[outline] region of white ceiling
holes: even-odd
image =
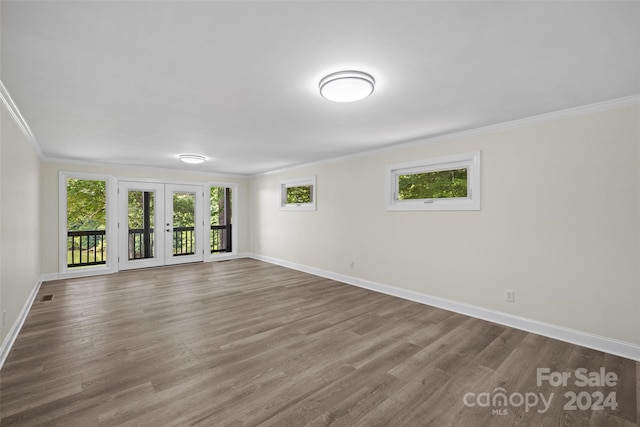
[[[375,1],[223,2],[187,1],[128,2],[1,1],[1,38],[0,77],[31,129],[46,157],[245,174],[253,174],[419,139],[517,119],[640,93],[640,2],[423,2]],[[373,96],[352,104],[333,103],[318,96],[318,82],[326,73],[353,68],[372,74],[378,83]],[[176,160],[179,153],[203,154],[210,159],[203,165],[189,167]]]

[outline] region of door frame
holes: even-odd
[[[119,180],[118,185],[118,270],[124,270],[163,266],[165,263],[164,227],[163,227],[165,207],[165,185],[157,182]],[[129,238],[128,215],[129,211],[128,196],[130,190],[137,191],[151,191],[155,193],[154,202],[154,218],[153,222],[154,230],[154,256],[151,258],[129,259]]]
[[[173,183],[154,180],[128,180],[122,179],[118,181],[119,202],[118,215],[118,264],[119,270],[125,270],[197,262],[204,261],[203,243],[205,239],[204,229],[203,210],[204,186],[200,184]],[[154,191],[156,195],[154,205],[154,257],[129,260],[128,255],[129,236],[128,227],[128,190]],[[194,222],[194,229],[196,246],[192,255],[173,256],[173,193],[181,190],[195,193]]]
[[[58,195],[58,261],[59,265],[57,274],[51,274],[51,278],[65,278],[82,277],[114,273],[120,271],[118,258],[120,242],[119,243],[120,234],[118,229],[119,209],[120,211],[118,189],[120,181],[125,181],[156,184],[178,184],[202,186],[203,190],[202,217],[203,221],[203,262],[213,262],[237,258],[239,253],[239,219],[241,191],[237,182],[217,181],[185,181],[150,178],[143,178],[132,176],[120,176],[96,173],[87,173],[80,171],[68,171],[60,170],[59,174]],[[107,184],[107,232],[106,237],[108,242],[107,255],[107,264],[93,267],[73,268],[67,268],[67,261],[67,217],[66,178],[104,180]],[[208,193],[212,186],[231,188],[233,193],[232,216],[232,252],[218,253],[212,254],[208,245],[210,229],[210,198]]]
[[[204,262],[204,243],[209,235],[204,232],[203,203],[205,185],[194,185],[165,183],[165,211],[164,215],[163,230],[165,230],[165,248],[164,253],[165,265],[171,265],[188,263],[193,262]],[[169,199],[168,195],[173,196],[174,192],[180,192],[180,190],[184,190],[183,192],[192,192],[196,195],[194,211],[194,222],[195,244],[194,254],[176,256],[172,254],[173,248],[173,238],[167,238],[167,232],[173,234],[173,226],[172,221],[166,222],[173,217],[173,197]]]

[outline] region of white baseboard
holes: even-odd
[[[466,315],[574,344],[638,361],[640,361],[640,346],[635,344],[539,321],[429,295],[382,284],[375,282],[270,257],[249,253],[240,253],[236,256],[231,256],[224,259],[241,258],[251,258],[315,275],[412,301]],[[43,281],[59,279],[58,273],[43,275],[33,288],[19,315],[0,348],[0,368],[2,367],[17,336],[23,325],[32,304]]]
[[[34,286],[31,291],[17,318],[13,324],[9,332],[0,346],[0,369],[2,368],[17,337],[26,319],[30,309],[37,295],[43,280],[39,280]]]
[[[84,277],[88,277],[113,273],[117,273],[118,269],[104,268],[92,268],[90,269],[81,269],[77,271],[72,271],[64,273],[50,273],[42,274],[40,278],[42,282],[57,280],[79,278]],[[228,253],[215,255],[205,258],[203,262],[211,262],[222,261],[241,258],[250,258],[252,253],[241,252],[243,253]]]
[[[78,278],[96,276],[115,273],[119,270],[111,267],[101,266],[94,267],[82,268],[74,270],[63,272],[41,274],[41,279],[43,282],[48,281],[57,280]]]
[[[48,273],[46,274],[42,274],[40,278],[42,282],[57,280],[61,278],[59,273]]]
[[[544,336],[638,361],[640,361],[640,346],[635,344],[592,334],[560,326],[463,303],[382,284],[337,273],[261,255],[251,254],[251,258],[293,269],[382,293],[447,310]]]
[[[204,262],[213,262],[230,260],[232,259],[247,258],[251,257],[251,254],[247,253],[220,253],[222,254],[218,254],[212,255],[204,260]]]

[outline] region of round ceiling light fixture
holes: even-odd
[[[205,157],[200,155],[186,154],[179,154],[179,159],[183,162],[191,164],[198,164],[203,163],[206,159]]]
[[[364,99],[373,93],[375,85],[375,79],[370,75],[366,73],[358,71],[340,71],[328,75],[321,79],[319,86],[320,94],[327,99],[336,102],[353,102]]]

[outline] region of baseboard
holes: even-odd
[[[39,280],[34,286],[31,291],[17,318],[11,328],[0,347],[0,369],[2,368],[17,337],[26,319],[30,309],[37,295],[43,280]]]
[[[213,255],[208,258],[205,258],[204,262],[210,262],[225,261],[235,259],[252,257],[247,253],[228,253],[226,254],[219,254]]]
[[[274,264],[352,285],[431,306],[455,312],[495,323],[578,345],[630,359],[640,362],[640,346],[635,344],[592,334],[581,331],[522,317],[442,298],[394,287],[329,271],[261,255],[251,254],[250,258]]]
[[[46,274],[42,274],[40,278],[42,282],[44,282],[56,280],[61,279],[60,274],[58,273],[48,273]]]
[[[70,279],[95,276],[116,273],[120,270],[115,269],[99,268],[91,268],[93,269],[75,271],[64,273],[50,273],[42,274],[40,278],[42,282],[57,280]],[[215,255],[208,258],[205,258],[203,262],[214,262],[242,258],[250,258],[252,254],[243,252],[241,253],[234,253]]]

